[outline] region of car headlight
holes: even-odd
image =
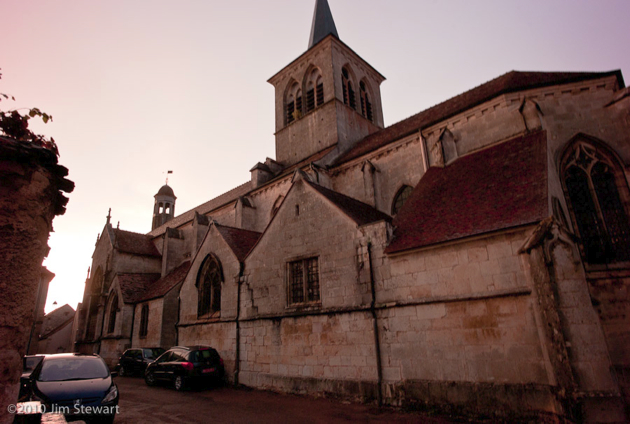
[[[113,401],[118,395],[117,385],[113,385],[109,390],[105,396],[102,402],[105,403]]]

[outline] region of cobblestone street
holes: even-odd
[[[385,408],[380,413],[374,405],[351,404],[328,399],[317,399],[300,396],[278,394],[270,392],[228,388],[227,387],[203,390],[193,390],[178,392],[167,386],[147,387],[142,378],[118,377],[116,381],[120,391],[120,415],[116,418],[115,423],[128,423],[149,422],[153,424],[178,422],[195,423],[323,423],[361,422],[366,423],[425,423],[438,424],[451,422],[443,419],[422,416],[415,413],[405,413]]]

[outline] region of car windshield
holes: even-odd
[[[34,370],[35,367],[43,360],[43,356],[28,356],[24,357],[24,371],[26,372]]]
[[[152,349],[143,349],[144,353],[146,359],[155,359],[162,354],[166,350],[158,348],[154,348]]]
[[[44,362],[38,377],[38,381],[46,382],[47,381],[61,381],[105,378],[110,374],[102,359],[95,357],[90,357],[72,356],[61,358],[47,358]]]

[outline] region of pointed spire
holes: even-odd
[[[111,208],[109,208],[108,214],[106,218],[107,218],[107,220],[106,225],[110,224],[111,214]]]
[[[311,48],[328,35],[331,34],[338,38],[339,38],[333,18],[327,0],[316,0],[316,1],[313,19],[308,48]]]

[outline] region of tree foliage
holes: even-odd
[[[53,137],[48,138],[43,135],[36,134],[29,129],[29,119],[39,116],[45,124],[52,120],[52,116],[43,112],[37,108],[23,108],[25,109],[0,110],[0,131],[6,136],[22,142],[29,142],[46,148],[51,150],[58,156],[59,154]],[[0,101],[5,101],[10,100],[15,101],[15,97],[0,92]],[[2,75],[0,72],[0,80]]]

